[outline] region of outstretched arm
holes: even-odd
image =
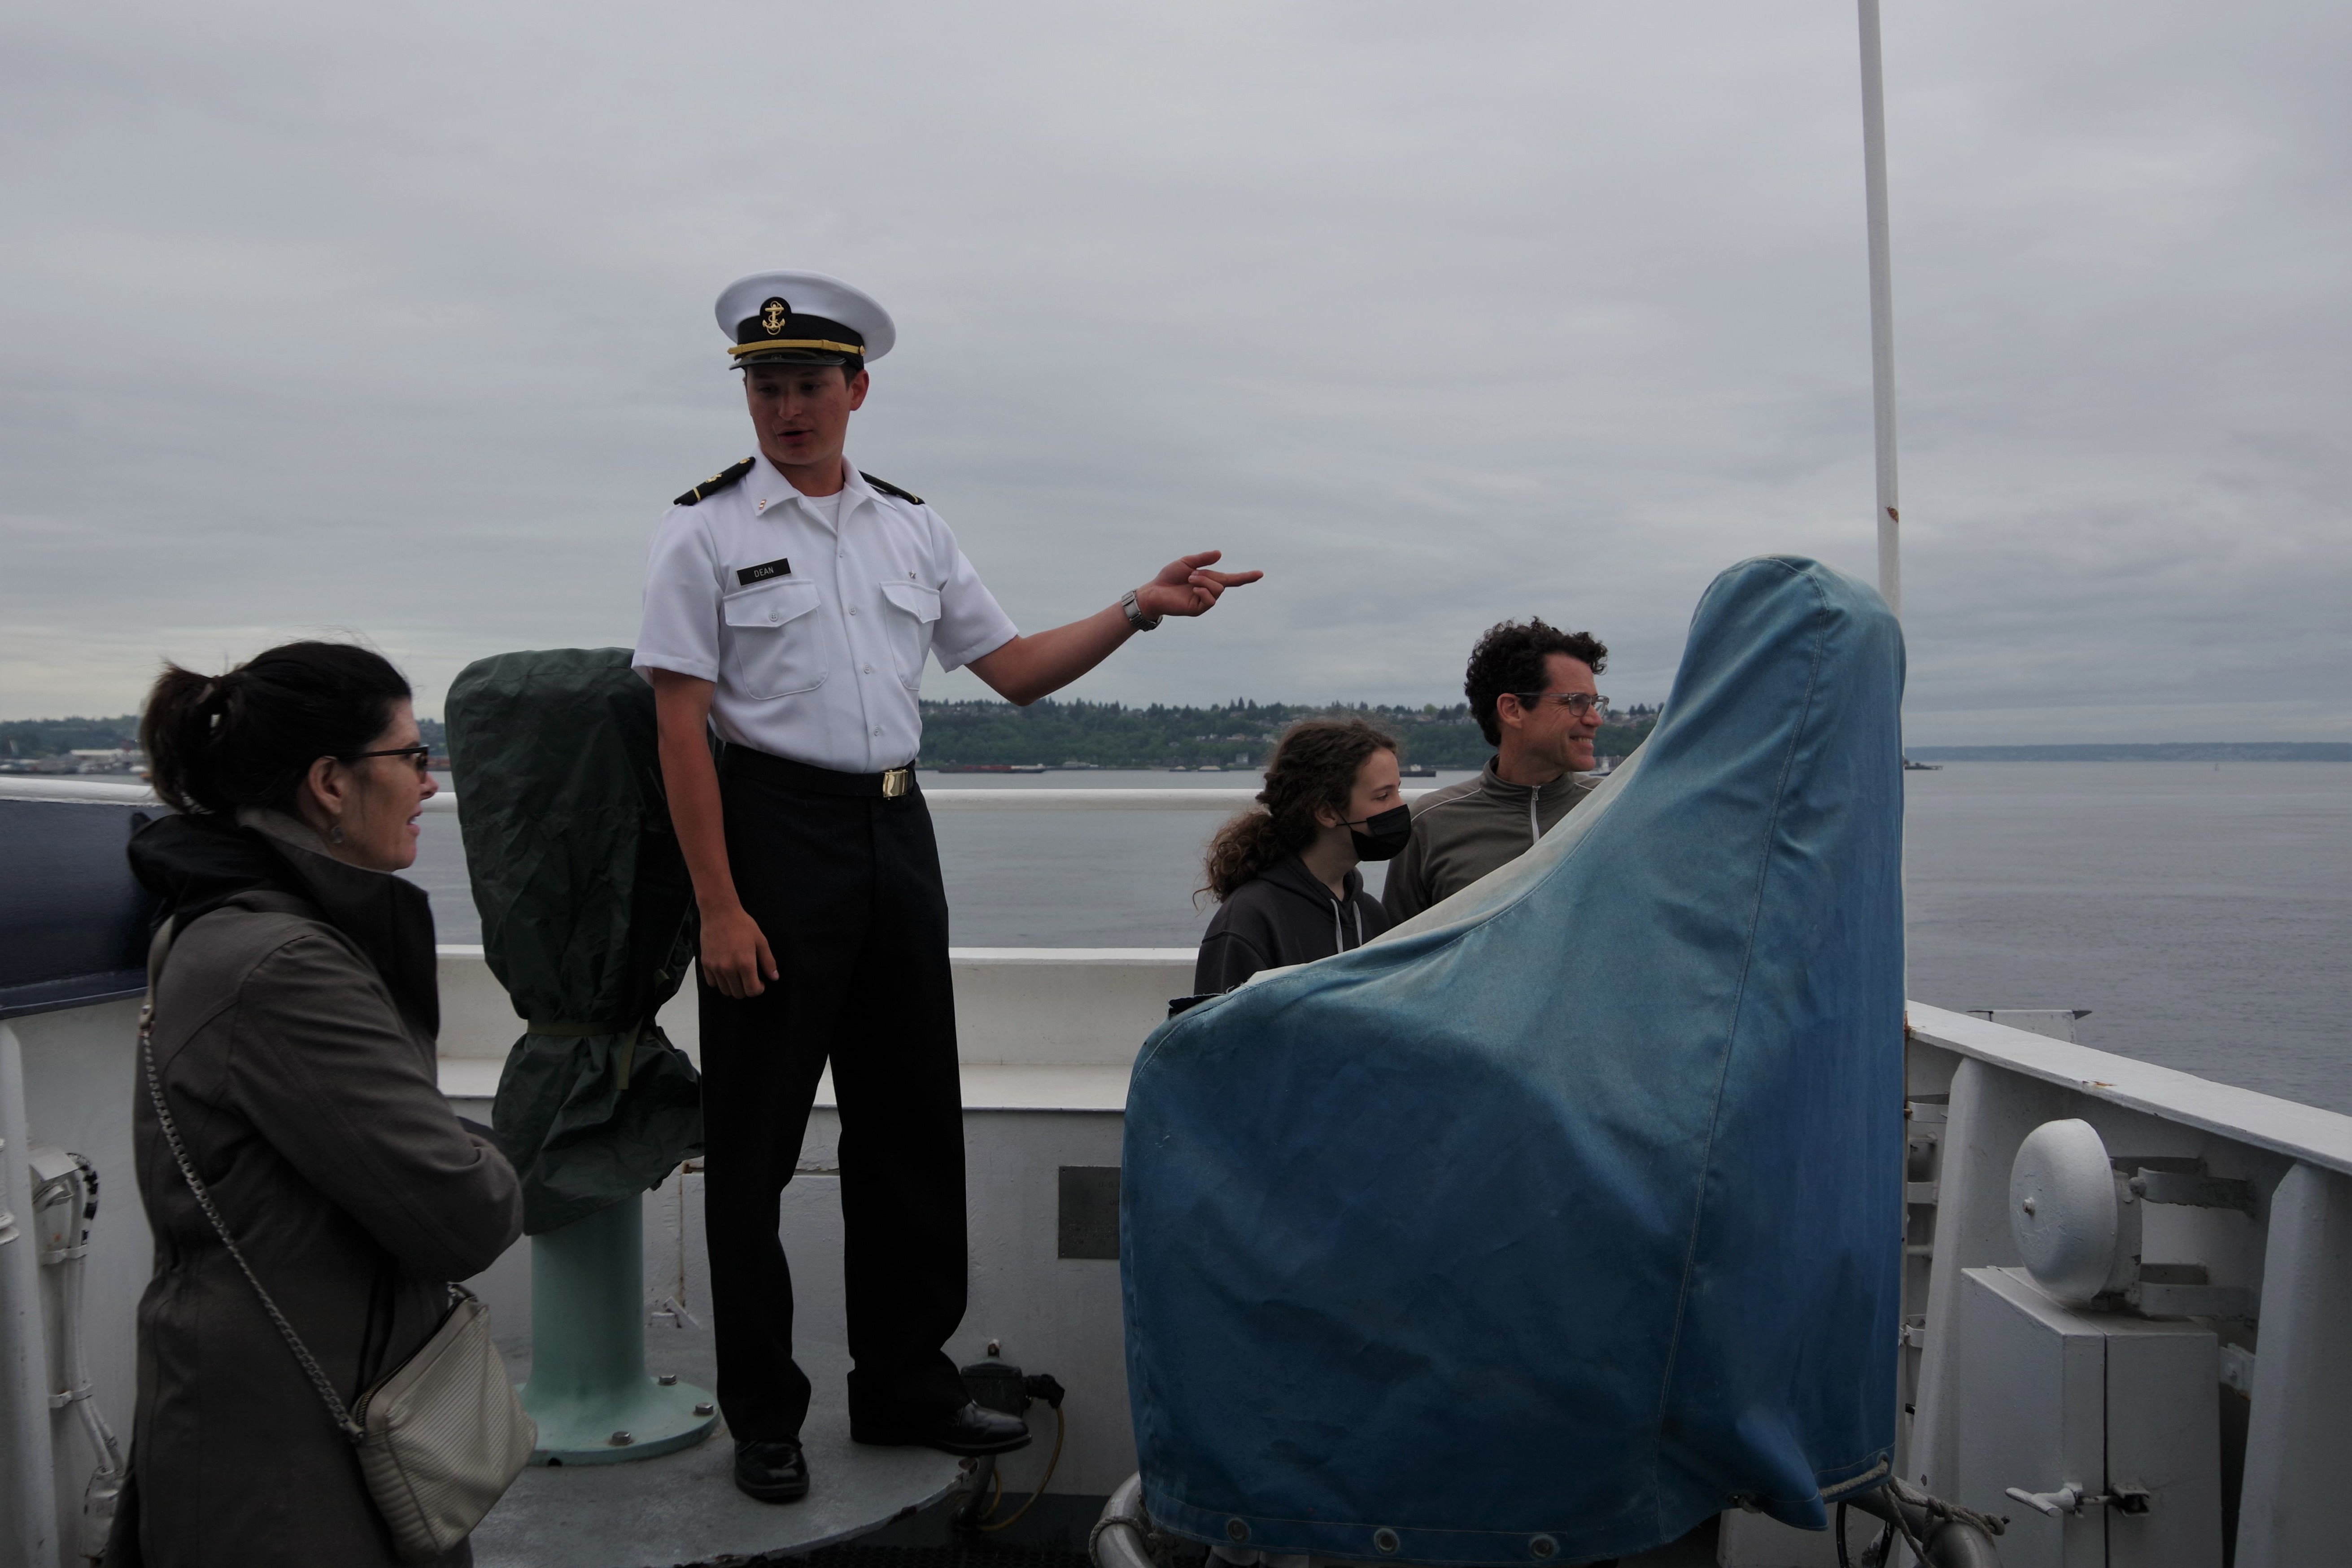
[[[1095,668],[1134,634],[1120,605],[1116,604],[1086,618],[1031,636],[1018,636],[969,665],[983,682],[1015,705],[1025,706],[1066,686]],[[1183,557],[1163,568],[1151,582],[1136,589],[1139,607],[1145,616],[1199,616],[1213,606],[1225,588],[1259,581],[1262,572],[1223,573],[1207,570],[1221,558],[1221,552],[1211,551]]]

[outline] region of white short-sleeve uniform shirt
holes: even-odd
[[[912,763],[920,743],[919,687],[927,656],[951,671],[1002,647],[1018,634],[934,510],[876,489],[852,468],[841,493],[812,500],[759,456],[743,480],[691,506],[677,506],[662,520],[650,550],[635,668],[666,668],[715,682],[712,725],[723,740],[811,765],[848,773],[877,773]]]

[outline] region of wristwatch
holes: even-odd
[[[1148,631],[1159,627],[1163,617],[1157,616],[1147,616],[1140,611],[1136,590],[1130,589],[1123,595],[1120,604],[1130,626],[1137,631]]]

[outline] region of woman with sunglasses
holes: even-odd
[[[516,1239],[522,1217],[516,1177],[501,1153],[456,1117],[436,1086],[437,995],[433,924],[424,891],[393,874],[415,862],[421,806],[436,793],[405,680],[380,655],[350,645],[299,641],[215,678],[168,666],[150,694],[141,731],[156,795],[177,812],[144,826],[131,841],[132,870],[161,900],[163,963],[152,987],[152,1068],[180,1143],[237,1249],[346,1405],[415,1353],[446,1315],[448,1281],[479,1273]],[[136,1173],[155,1243],[154,1274],[139,1307],[137,1402],[131,1469],[106,1563],[154,1565],[384,1565],[399,1561],[347,1440],[190,1186],[144,1088],[134,1092]],[[470,1563],[463,1543],[439,1562]]]
[[[1262,969],[1300,963],[1359,947],[1389,926],[1379,901],[1363,889],[1359,861],[1390,859],[1403,847],[1412,829],[1402,795],[1394,741],[1361,720],[1307,720],[1291,727],[1276,745],[1256,807],[1231,819],[1217,832],[1206,854],[1206,891],[1222,905],[1207,927],[1196,963],[1195,994],[1229,991]]]

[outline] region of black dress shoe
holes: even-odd
[[[733,1478],[739,1489],[759,1501],[775,1503],[793,1502],[806,1497],[811,1478],[799,1441],[737,1441]]]
[[[1022,1418],[967,1402],[959,1409],[927,1422],[880,1431],[853,1422],[852,1438],[859,1443],[892,1446],[921,1446],[961,1456],[980,1456],[1005,1453],[1027,1447],[1032,1437]]]

